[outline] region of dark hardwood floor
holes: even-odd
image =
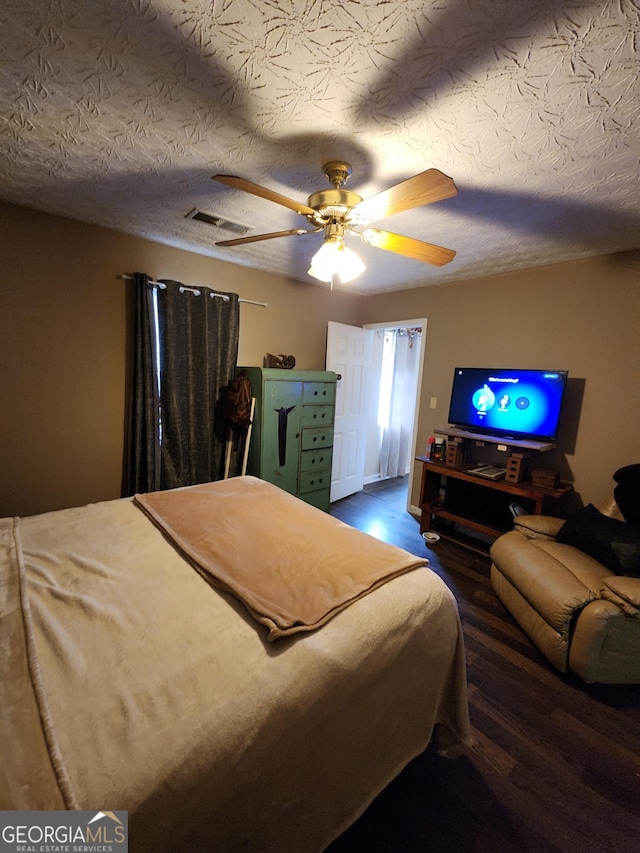
[[[430,568],[443,578],[457,598],[466,644],[469,702],[474,742],[472,748],[456,759],[443,759],[430,749],[411,763],[372,804],[362,817],[328,848],[327,853],[437,853],[441,851],[565,851],[572,853],[640,850],[640,686],[588,686],[573,676],[559,675],[539,653],[494,595],[489,580],[490,560],[442,541],[428,549],[420,535],[418,521],[405,511],[406,484],[400,479],[381,483],[332,505],[330,514],[375,536],[430,559]]]

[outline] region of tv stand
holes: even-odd
[[[465,470],[451,468],[441,462],[430,461],[426,456],[419,456],[415,459],[423,464],[419,503],[421,510],[420,532],[435,531],[446,539],[485,555],[491,542],[512,528],[513,517],[508,505],[515,503],[519,505],[529,514],[554,514],[559,499],[573,490],[571,484],[563,484],[553,489],[535,486],[529,481],[515,483],[485,479],[471,474]],[[490,541],[484,543],[481,539],[463,535],[457,529],[458,525],[481,534]]]

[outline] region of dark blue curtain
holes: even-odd
[[[239,331],[239,306],[237,294],[225,293],[217,295],[203,287],[197,295],[193,289],[173,280],[161,280],[165,287],[155,289],[155,302],[148,277],[137,274],[134,281],[136,292],[136,318],[132,398],[130,472],[127,494],[192,485],[222,478],[223,471],[225,430],[218,411],[221,390],[234,375],[237,359]]]
[[[130,382],[129,410],[126,443],[123,495],[132,495],[138,492],[148,492],[160,489],[160,443],[159,439],[160,403],[158,387],[157,356],[155,327],[154,288],[149,283],[149,276],[135,272],[133,281],[134,299],[133,306],[134,320],[132,366]]]

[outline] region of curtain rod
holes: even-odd
[[[239,298],[239,303],[253,304],[264,308],[268,307],[268,303]],[[229,302],[229,298],[226,294],[218,293],[206,286],[202,286],[211,291],[210,295],[213,297],[218,297],[223,299]],[[181,290],[182,292],[187,291],[192,292],[196,295],[200,295],[200,290],[199,288],[182,285]],[[129,274],[125,273],[116,275],[116,278],[123,280],[133,280],[133,276]],[[166,288],[166,285],[161,282],[153,281],[149,280],[149,284],[162,288]]]
[[[423,329],[420,327],[397,327],[391,326],[388,328],[384,328],[376,329],[377,334],[388,332],[395,332],[403,336],[407,336],[422,335]]]

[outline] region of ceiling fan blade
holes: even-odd
[[[226,175],[213,175],[212,180],[222,183],[236,189],[244,191],[284,206],[298,213],[305,215],[315,215],[316,211],[312,208],[300,202],[294,200],[261,186],[239,177]]]
[[[411,238],[378,229],[367,229],[360,235],[364,242],[379,248],[391,251],[411,258],[437,266],[442,266],[452,261],[456,254],[455,251]]]
[[[352,211],[359,220],[371,222],[409,209],[439,201],[457,195],[457,189],[453,180],[437,169],[429,169],[360,202],[353,207]]]
[[[309,234],[316,233],[323,229],[315,229],[311,230],[301,229],[293,229],[289,230],[269,233],[265,234],[255,235],[218,242],[214,244],[218,246],[234,246],[286,236]]]

